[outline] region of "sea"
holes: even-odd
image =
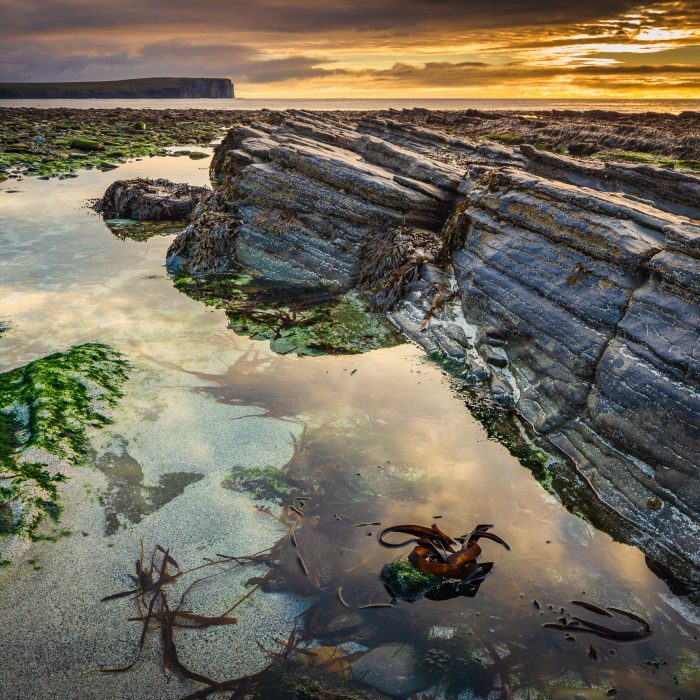
[[[660,100],[656,99],[636,100],[608,99],[257,99],[236,98],[232,99],[26,99],[10,99],[0,100],[0,107],[13,107],[104,109],[124,108],[139,109],[165,109],[254,110],[266,109],[273,110],[300,109],[323,111],[358,111],[419,108],[458,111],[470,109],[528,112],[552,110],[606,110],[633,113],[656,112],[677,114],[686,111],[700,111],[700,99],[680,100]]]

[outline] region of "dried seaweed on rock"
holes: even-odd
[[[403,226],[395,230],[386,231],[369,239],[364,245],[361,256],[361,262],[356,280],[359,287],[369,292],[376,307],[383,310],[390,310],[396,307],[405,296],[407,289],[418,280],[421,265],[434,259],[439,243],[435,234],[419,229]]]

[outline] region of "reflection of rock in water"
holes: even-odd
[[[229,319],[229,326],[239,334],[248,336],[256,340],[268,340],[272,350],[280,354],[317,355],[329,353],[336,354],[352,354],[395,345],[402,341],[382,316],[368,309],[365,302],[356,294],[342,294],[332,287],[286,284],[253,278],[240,272],[224,275],[201,277],[180,276],[175,278],[176,287],[191,297],[224,309]]]
[[[123,240],[127,239],[139,242],[143,242],[155,236],[166,236],[179,233],[186,224],[186,221],[141,221],[123,218],[117,218],[115,219],[106,219],[105,224],[114,236]]]
[[[532,149],[475,142],[394,120],[368,117],[353,125],[327,115],[288,112],[252,126],[235,126],[217,149],[211,165],[215,192],[202,199],[191,224],[173,241],[167,262],[171,269],[192,274],[247,266],[258,274],[285,282],[360,287],[386,308],[400,330],[480,386],[532,428],[549,451],[567,457],[554,467],[562,474],[575,473],[578,487],[589,492],[584,507],[597,519],[689,579],[698,579],[700,395],[695,347],[700,310],[698,257],[700,177],[646,165],[589,163]]]

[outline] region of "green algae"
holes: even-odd
[[[129,159],[168,154],[167,147],[183,144],[194,144],[205,146],[221,135],[224,127],[223,116],[196,120],[179,120],[176,114],[150,114],[147,121],[132,123],[129,110],[104,112],[97,110],[83,110],[72,120],[63,119],[60,111],[2,109],[0,121],[0,180],[17,175],[47,178],[56,176],[60,178],[74,176],[78,169],[110,170]],[[24,114],[34,113],[37,119],[27,119]],[[208,156],[204,152],[197,157]]]
[[[405,601],[412,602],[418,600],[431,590],[441,585],[444,581],[438,577],[421,572],[417,569],[406,559],[401,559],[396,561],[386,563],[380,573],[381,580],[394,597]]]
[[[229,327],[237,333],[258,340],[269,340],[271,350],[280,354],[314,355],[333,354],[356,354],[399,344],[402,340],[382,316],[369,310],[360,296],[354,293],[342,295],[327,288],[296,287],[253,278],[243,273],[231,274],[200,278],[182,276],[174,278],[175,288],[191,297],[209,305],[224,309],[229,320]]]
[[[292,487],[289,485],[280,469],[270,466],[263,467],[238,468],[230,472],[221,483],[222,487],[231,490],[249,493],[256,500],[266,500],[276,502],[281,504],[292,491]]]
[[[606,150],[600,151],[593,156],[594,158],[606,161],[619,161],[646,164],[683,171],[700,172],[700,161],[692,159],[678,159],[645,152],[630,151],[617,149],[619,150]]]
[[[109,420],[101,411],[103,406],[114,405],[121,395],[120,387],[126,378],[127,364],[117,352],[105,345],[89,343],[33,361],[22,367],[0,374],[0,468],[3,472],[0,488],[0,534],[32,534],[38,524],[47,516],[57,518],[60,513],[58,486],[66,478],[60,469],[60,463],[75,464],[85,452],[87,445],[87,429],[103,427]]]

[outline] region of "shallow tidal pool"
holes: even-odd
[[[156,156],[109,172],[89,171],[73,179],[8,181],[0,184],[0,318],[9,329],[0,336],[0,373],[81,343],[104,342],[122,353],[131,366],[122,401],[109,410],[110,424],[91,433],[88,453],[61,487],[61,522],[47,520],[38,531],[45,538],[15,546],[13,563],[0,568],[0,612],[3,654],[0,669],[0,698],[182,698],[207,688],[207,683],[184,677],[163,648],[162,621],[149,630],[139,657],[140,614],[133,596],[102,602],[103,597],[133,588],[134,563],[143,548],[145,562],[158,545],[169,552],[182,571],[205,565],[168,583],[170,603],[193,615],[215,617],[231,609],[235,624],[174,626],[178,662],[202,677],[220,682],[257,674],[247,693],[254,697],[330,697],[342,687],[343,697],[503,698],[700,698],[700,650],[697,611],[652,573],[638,549],[617,542],[568,511],[472,418],[450,377],[409,343],[356,355],[305,357],[272,353],[268,341],[254,341],[227,328],[226,314],[180,293],[163,266],[172,234],[140,240],[118,236],[87,206],[117,178],[158,177],[200,185],[208,182],[208,161]],[[401,523],[436,524],[456,536],[486,522],[511,548],[483,539],[481,560],[495,563],[475,595],[410,602],[393,600],[378,574],[385,564],[407,555],[412,547],[385,548],[377,540],[382,528]],[[571,603],[576,600],[632,612],[647,621],[653,633],[640,641],[624,643],[577,631],[542,626],[575,616],[610,625],[607,619]],[[231,697],[234,683],[211,697]],[[614,620],[627,629],[630,619]]]

